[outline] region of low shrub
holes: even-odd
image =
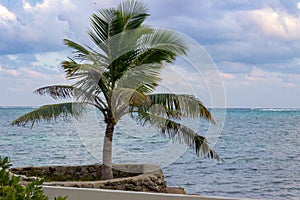
[[[42,179],[37,178],[37,179],[30,182],[24,186],[21,185],[20,182],[21,177],[13,175],[13,174],[9,172],[9,170],[12,165],[8,157],[6,157],[2,158],[0,155],[0,200],[49,200],[49,198],[43,193],[42,186],[44,180]],[[55,200],[66,200],[67,198],[68,197],[64,197],[58,196],[60,197],[55,198]]]

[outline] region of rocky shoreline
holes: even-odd
[[[32,167],[12,168],[11,171],[17,175],[21,175],[22,182],[25,184],[36,177],[44,178],[44,185],[51,186],[76,187],[81,188],[92,188],[116,190],[134,191],[149,192],[162,193],[185,194],[184,188],[176,187],[168,187],[162,171],[158,166],[146,164],[142,165],[132,164],[123,164],[113,165],[114,179],[108,180],[100,180],[102,165],[96,164],[94,165],[72,166],[54,166]]]

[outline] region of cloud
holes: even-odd
[[[243,63],[236,61],[238,62],[230,61],[226,61],[222,62],[219,62],[217,66],[219,67],[217,68],[226,74],[232,73],[234,74],[245,73],[249,73],[252,69],[252,65],[247,64]]]
[[[292,3],[281,2],[277,1],[259,1],[243,2],[231,0],[224,1],[197,1],[193,0],[188,3],[176,0],[172,0],[162,1],[155,0],[147,2],[151,15],[148,21],[151,25],[166,27],[183,32],[195,39],[206,48],[216,62],[233,62],[253,64],[256,63],[284,62],[297,57],[300,50],[299,38],[300,32],[299,16],[289,12]],[[17,21],[6,28],[0,27],[4,31],[0,33],[0,54],[7,54],[30,52],[34,53],[41,52],[63,50],[67,50],[62,43],[62,38],[67,38],[84,43],[89,44],[90,41],[86,32],[89,26],[89,15],[100,8],[115,6],[119,2],[115,1],[95,1],[45,0],[35,3],[24,0],[19,6],[10,8],[10,12],[17,17]],[[292,7],[297,8],[297,1]],[[287,41],[291,43],[288,46]],[[168,10],[164,9],[168,6]]]
[[[9,75],[10,76],[16,76],[20,73],[16,71],[17,70],[7,69],[3,69],[1,65],[0,68],[0,75],[5,76]]]
[[[294,16],[284,11],[280,10],[275,10],[272,8],[265,8],[263,9],[250,11],[242,14],[244,17],[248,18],[249,25],[257,28],[257,31],[261,32],[264,35],[272,37],[279,39],[289,40],[293,40],[300,39],[300,15],[298,16]]]
[[[59,8],[63,7],[64,10],[74,10],[76,8],[74,4],[69,0],[63,0],[59,2],[58,1],[44,0],[44,1],[40,3],[36,3],[35,5],[31,5],[30,3],[25,0],[22,0],[23,5],[23,9],[30,12],[42,11],[46,11],[50,9],[48,8],[51,6],[58,7],[59,5]]]
[[[85,43],[90,43],[87,32],[89,28],[90,19],[90,15],[100,8],[106,6],[111,7],[117,0],[111,1],[89,0],[85,1],[57,0],[44,0],[36,3],[22,0],[21,3],[13,4],[14,6],[7,5],[7,7],[2,6],[0,8],[9,14],[3,16],[11,16],[9,17],[15,16],[13,22],[7,23],[4,25],[1,23],[2,19],[0,16],[0,54],[31,53],[45,52],[50,51],[65,50],[66,48],[63,44],[62,39],[67,38]],[[11,6],[10,11],[6,8]]]
[[[14,21],[16,20],[16,16],[5,7],[4,6],[0,4],[0,24],[2,24],[6,25],[6,23],[8,23],[10,21]]]
[[[25,81],[21,84],[17,86],[21,88],[25,85],[36,82],[48,82],[48,84],[55,84],[55,82],[66,82],[64,77],[63,70],[60,66],[60,63],[65,59],[67,59],[68,53],[66,52],[45,52],[47,53],[31,54],[26,54],[4,55],[0,56],[0,78],[10,80],[9,82],[16,79]]]
[[[32,66],[35,67],[41,67],[49,71],[58,72],[60,71],[60,63],[64,60],[66,60],[69,55],[70,57],[70,53],[62,51],[58,52],[50,52],[35,54],[36,60],[35,62],[32,62]]]
[[[253,66],[251,71],[249,73],[233,74],[225,73],[221,73],[222,78],[224,79],[226,83],[230,85],[230,87],[238,88],[241,86],[235,83],[241,83],[245,87],[268,87],[273,89],[276,90],[276,85],[280,85],[280,87],[289,88],[296,89],[294,90],[300,91],[299,84],[300,86],[300,74],[288,73],[284,73],[268,71],[262,69],[255,66]]]
[[[293,1],[279,1],[275,0],[269,1],[237,1],[233,0],[219,1],[191,1],[187,3],[180,1],[169,1],[159,2],[155,0],[148,4],[156,7],[151,16],[150,19],[151,24],[174,29],[186,34],[199,42],[208,51],[212,58],[221,69],[228,73],[242,73],[251,70],[251,66],[256,64],[269,70],[271,65],[275,71],[285,72],[284,66],[288,66],[289,72],[295,71],[299,71],[299,64],[295,64],[294,60],[299,58],[300,46],[300,13],[297,7],[297,2]],[[164,11],[164,7],[169,7],[168,12]],[[225,68],[223,63],[227,63]],[[232,63],[232,66],[227,65]]]
[[[41,70],[39,68],[35,69],[28,67],[20,67],[15,69],[11,69],[3,68],[0,64],[0,79],[1,85],[0,90],[1,96],[0,101],[0,105],[34,105],[34,106],[43,104],[54,103],[52,99],[48,97],[40,97],[31,93],[36,89],[45,86],[55,84],[65,84],[69,83],[65,79],[63,74],[61,71],[56,73],[49,73],[49,71]]]
[[[251,71],[252,72],[241,74],[234,74],[222,73],[222,77],[224,81],[226,90],[227,102],[229,102],[228,107],[300,107],[299,99],[300,97],[300,74],[287,73],[283,73],[268,71],[262,69],[254,66]]]
[[[0,67],[0,75],[1,77],[10,78],[13,80],[17,78],[19,79],[26,80],[31,82],[33,80],[52,80],[53,76],[49,76],[49,74],[47,73],[42,73],[40,72],[27,67],[15,69],[6,69],[1,66]],[[18,87],[20,87],[19,85]]]

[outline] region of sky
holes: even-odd
[[[166,28],[178,31],[192,38],[203,46],[214,62],[218,69],[224,83],[227,107],[248,107],[252,108],[263,107],[282,107],[300,108],[300,1],[296,0],[168,0],[145,0],[150,14],[146,22],[147,25]],[[90,44],[88,33],[91,14],[102,8],[115,7],[121,1],[113,0],[0,0],[0,106],[37,106],[54,102],[48,97],[41,97],[32,93],[35,89],[48,85],[68,83],[65,79],[60,63],[71,55],[71,50],[64,46],[62,41],[65,37],[81,44]],[[192,76],[183,70],[181,74],[185,77]]]

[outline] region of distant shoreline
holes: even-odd
[[[0,108],[37,108],[41,106],[39,106],[0,106]]]

